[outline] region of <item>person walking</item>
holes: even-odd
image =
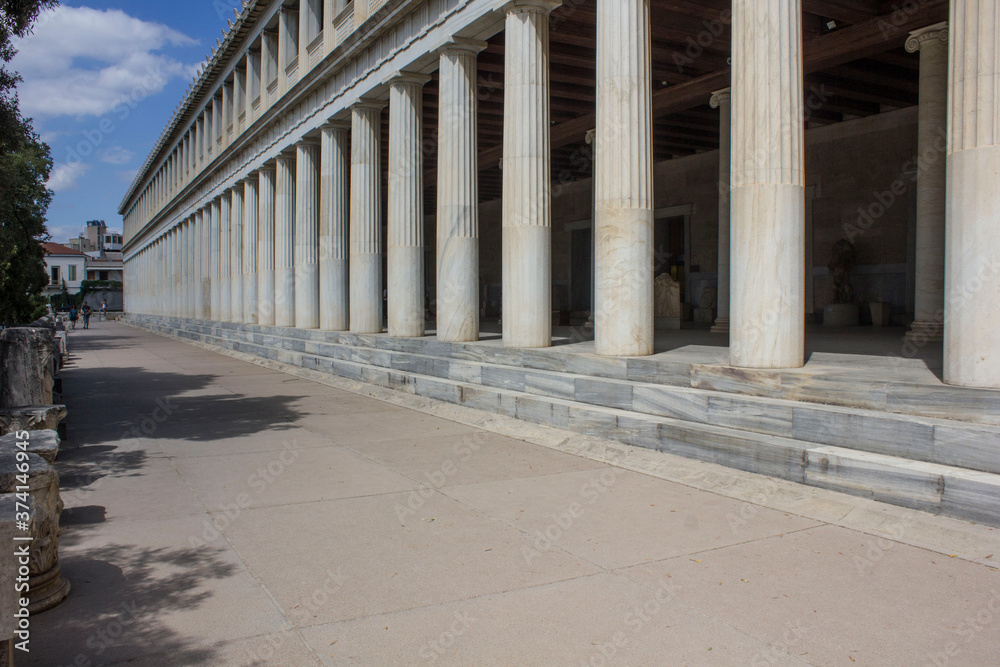
[[[106,319],[107,313],[107,304],[106,300],[102,300],[101,304],[100,313],[100,320],[102,321]]]
[[[84,329],[89,329],[89,324],[92,313],[92,310],[89,304],[84,304],[82,310]]]
[[[69,312],[69,317],[71,324],[71,328],[75,329],[78,318],[78,312],[75,306],[71,306]]]

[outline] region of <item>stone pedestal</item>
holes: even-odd
[[[479,340],[479,245],[478,224],[477,87],[477,54],[487,47],[486,43],[469,40],[456,40],[440,50],[439,134],[437,210],[437,339],[446,342],[469,342]]]
[[[944,382],[954,385],[1000,389],[1000,235],[996,225],[1000,215],[1000,186],[996,177],[1000,172],[1000,142],[996,121],[1000,113],[1000,65],[994,55],[998,9],[995,2],[956,2],[951,2],[950,35],[950,132],[947,163],[946,223],[946,286],[944,357]]]
[[[912,33],[906,44],[907,51],[920,53],[918,140],[917,155],[922,157],[917,184],[915,283],[915,319],[906,338],[925,344],[929,341],[940,341],[943,337],[945,252],[945,206],[946,184],[948,61],[948,23],[940,23]]]
[[[503,339],[505,347],[536,348],[551,346],[552,315],[551,280],[551,159],[549,91],[549,13],[560,3],[543,0],[516,0],[506,6],[504,89],[504,125],[502,227]]]
[[[351,208],[350,227],[350,332],[361,334],[380,333],[382,329],[383,309],[381,195],[380,151],[381,113],[386,104],[379,101],[366,101],[353,106],[352,113]]]
[[[53,331],[47,328],[8,328],[0,332],[0,408],[51,404],[53,399],[53,365],[55,345]]]
[[[802,40],[802,8],[799,0],[733,0],[732,94],[733,132],[731,243],[730,364],[740,368],[793,368],[804,366],[804,294],[805,257],[804,120]]]
[[[349,169],[350,161],[350,124],[345,122],[329,123],[323,127],[321,152],[320,239],[320,329],[332,331],[345,331],[349,329],[348,275],[348,235],[350,215]]]
[[[275,189],[276,173],[273,165],[266,165],[258,171],[258,235],[259,241],[258,264],[258,324],[265,326],[273,326],[275,322],[275,271],[274,267],[275,251]]]
[[[296,146],[296,203],[294,259],[295,271],[295,327],[302,329],[319,328],[320,320],[319,247],[319,191],[320,147],[317,141],[305,141]]]
[[[50,464],[54,462],[58,454],[60,443],[60,439],[56,430],[34,430],[28,432],[26,451],[38,455]],[[24,440],[17,438],[18,433],[14,432],[0,436],[0,455],[7,456],[15,456],[19,448],[18,443]]]
[[[29,534],[34,522],[34,513],[30,498],[19,508],[17,504],[18,500],[15,494],[0,494],[0,542],[4,547],[0,552],[0,667],[7,667],[12,664],[11,642],[18,625],[18,620],[15,616],[20,607],[19,602],[20,594],[15,590],[18,567],[18,559],[14,552],[17,544],[15,538],[24,536],[24,531],[18,529],[15,519],[17,512],[24,512],[23,506],[28,505],[28,516]]]
[[[276,162],[276,177],[274,227],[275,231],[274,235],[275,325],[281,327],[295,327],[294,235],[296,202],[295,197],[295,155],[280,155]]]
[[[651,29],[648,0],[603,0],[597,3],[597,47],[596,82],[597,86],[595,188],[596,207],[595,352],[601,356],[634,356],[652,354],[654,341],[653,284],[653,160],[651,102],[652,92]]]
[[[424,283],[424,209],[422,140],[423,88],[430,77],[419,74],[401,74],[391,80],[389,115],[390,131],[388,193],[387,321],[389,335],[399,337],[419,337],[425,334]]]
[[[70,584],[60,573],[58,550],[59,526],[59,516],[63,508],[59,493],[58,474],[40,457],[31,453],[27,454],[28,472],[28,492],[31,496],[34,513],[34,520],[29,552],[29,612],[38,613],[58,605],[69,594]],[[12,456],[0,456],[0,493],[15,493],[19,485],[17,464]]]

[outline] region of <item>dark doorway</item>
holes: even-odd
[[[686,255],[685,232],[685,216],[672,216],[655,220],[654,233],[654,276],[658,276],[664,273],[669,273],[675,281],[680,282],[680,291],[683,300],[686,290],[686,277],[687,269],[685,259]]]
[[[572,230],[571,243],[571,308],[575,311],[591,311],[592,280],[592,232],[590,228]]]

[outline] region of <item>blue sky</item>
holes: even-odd
[[[40,18],[32,36],[18,42],[19,53],[10,66],[25,78],[19,89],[22,112],[34,120],[35,129],[51,147],[55,166],[48,186],[56,192],[48,213],[48,229],[54,241],[63,243],[79,234],[87,220],[105,219],[110,229],[121,231],[123,223],[117,212],[120,201],[198,69],[225,28],[240,0],[103,1],[79,2],[70,0]]]

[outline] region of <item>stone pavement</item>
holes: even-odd
[[[70,332],[71,359],[64,372],[69,436],[58,461],[65,503],[60,559],[74,590],[63,605],[33,619],[32,653],[17,656],[22,665],[424,665],[996,665],[1000,649],[1000,534],[997,530],[536,426],[308,372],[285,373],[273,362],[252,363],[111,322],[93,322],[90,330]]]

